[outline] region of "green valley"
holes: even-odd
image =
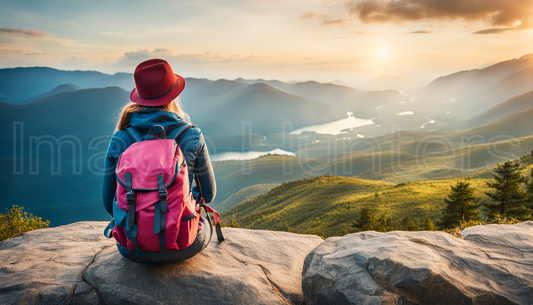
[[[326,237],[347,234],[355,231],[351,225],[359,216],[362,208],[370,208],[377,215],[386,214],[399,220],[405,216],[409,215],[421,225],[427,216],[435,223],[440,219],[445,197],[455,180],[429,181],[412,182],[399,184],[334,176],[320,176],[312,178],[284,183],[265,194],[242,202],[222,214],[223,224],[228,225],[233,221],[243,228],[277,230],[308,234],[315,234]],[[489,189],[485,186],[487,179],[472,179],[471,183],[479,196]]]

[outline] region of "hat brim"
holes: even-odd
[[[133,89],[130,95],[130,100],[134,103],[138,104],[142,106],[151,107],[155,107],[164,105],[170,102],[178,97],[185,88],[185,82],[184,78],[176,74],[175,74],[178,79],[178,84],[168,93],[160,97],[153,99],[147,99],[140,97],[138,93],[136,88]]]

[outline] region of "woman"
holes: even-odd
[[[151,59],[138,65],[134,74],[136,86],[130,94],[130,99],[133,103],[126,105],[121,114],[116,130],[107,150],[103,188],[103,202],[107,212],[113,216],[113,203],[117,186],[115,171],[120,155],[131,145],[135,142],[134,138],[142,137],[147,134],[151,127],[155,125],[161,126],[168,132],[189,120],[188,116],[180,107],[179,96],[185,86],[185,81],[180,75],[175,75],[167,61],[160,59]],[[190,187],[195,198],[200,194],[207,204],[214,199],[216,192],[216,183],[206,144],[200,130],[194,126],[187,129],[175,139],[187,163]],[[187,249],[165,252],[138,251],[132,255],[137,257],[137,261],[172,261],[190,258],[204,249],[211,238],[212,230],[210,222],[201,218],[201,224],[195,241]],[[117,243],[120,253],[127,258],[130,251]],[[192,189],[192,181],[196,179],[197,187]]]

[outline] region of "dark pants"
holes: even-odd
[[[136,258],[137,262],[164,262],[184,260],[192,257],[199,253],[207,247],[212,235],[212,227],[211,222],[205,219],[200,221],[202,224],[202,229],[198,231],[195,241],[188,247],[184,249],[172,251],[164,252],[140,251],[136,251]],[[130,250],[117,243],[118,250],[125,258],[129,258],[129,252]]]

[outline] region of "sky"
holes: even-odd
[[[315,80],[322,82],[340,80],[349,85],[356,86],[384,74],[406,77],[415,82],[422,82],[457,71],[474,69],[501,61],[520,57],[533,52],[533,0],[395,0],[391,1],[371,0],[227,0],[223,1],[207,0],[184,1],[174,0],[139,1],[135,0],[82,1],[62,0],[0,0],[0,68],[27,66],[45,66],[67,70],[95,70],[107,73],[126,72],[132,73],[138,63],[150,58],[162,58],[168,60],[176,73],[186,77],[217,79],[221,78],[274,79],[285,81]]]

